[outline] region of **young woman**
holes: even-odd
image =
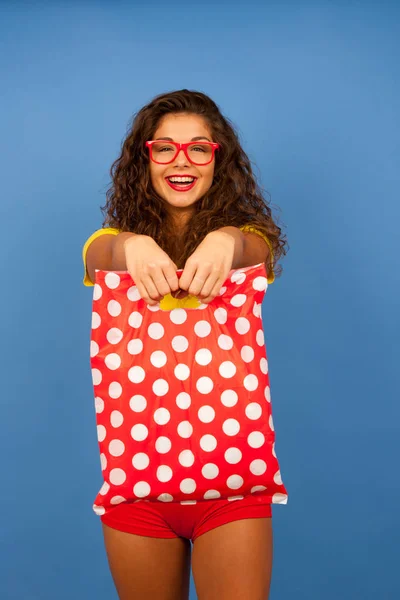
[[[114,317],[121,314],[119,303],[105,297],[120,285],[126,285],[127,295],[147,314],[156,315],[159,310],[180,316],[173,326],[177,332],[188,313],[210,308],[217,301],[232,270],[242,269],[232,281],[241,282],[248,275],[260,275],[256,268],[263,268],[267,279],[261,275],[251,289],[261,290],[274,281],[277,261],[285,252],[286,242],[256,184],[249,161],[232,126],[209,97],[199,92],[181,90],[158,96],[138,112],[123,144],[121,153],[111,169],[113,183],[107,194],[103,227],[92,235],[84,245],[85,285],[96,284],[94,297]],[[137,484],[123,495],[115,495],[107,505],[105,500],[122,469],[114,469],[114,480],[107,470],[105,451],[101,455],[105,482],[92,508],[101,518],[107,555],[113,579],[121,600],[188,600],[191,566],[199,600],[268,599],[272,566],[273,544],[271,503],[287,503],[287,494],[281,480],[277,462],[267,465],[273,472],[272,490],[265,486],[255,486],[245,495],[222,494],[213,488],[200,497],[195,495],[193,478],[181,483],[181,497],[165,493],[151,497],[149,485],[142,480],[152,458],[167,456],[171,445],[166,433],[150,443],[150,435],[145,425],[137,425],[147,431],[139,442],[143,451],[131,456],[131,470],[140,473]],[[182,466],[191,467],[201,455],[202,449],[210,451],[219,443],[218,436],[204,435],[197,454],[185,449],[180,455]],[[246,449],[238,444],[225,452],[226,461],[237,464]],[[152,353],[150,359],[154,372],[166,363],[166,354],[160,350]],[[143,414],[144,407],[132,406],[134,398],[148,408],[153,397],[137,395],[130,399],[132,410]],[[172,470],[164,464],[157,472],[158,479],[167,482],[172,476]],[[206,365],[211,350],[204,346],[195,357],[198,363]],[[276,461],[273,445],[274,433],[270,415],[267,437],[270,441],[271,461]],[[160,400],[156,393],[152,400],[165,412],[176,400]],[[255,352],[247,345],[241,349],[243,361],[250,364]],[[236,399],[221,400],[233,416],[238,408],[236,391]],[[210,394],[206,410],[213,413],[221,399]],[[123,420],[121,413],[115,410],[111,420],[111,428],[117,428]],[[187,393],[181,391],[179,409],[188,410]],[[104,414],[105,398],[96,398],[96,412]],[[109,387],[109,403],[119,395],[113,381]],[[108,421],[98,427],[100,442],[106,437]],[[136,323],[128,322],[138,331],[144,315],[135,311]],[[252,312],[259,319],[262,307],[254,301]],[[259,362],[264,375],[268,372],[266,357],[262,357]],[[223,335],[224,351],[229,353],[229,335]],[[99,345],[93,340],[93,356],[99,357]],[[244,479],[237,477],[231,488],[239,488]],[[129,361],[139,353],[128,346]],[[161,336],[151,334],[149,325],[148,343]],[[263,337],[258,330],[257,344],[263,346]],[[125,445],[118,441],[123,450],[110,453],[115,456],[123,453]],[[96,313],[94,328],[99,326],[100,316]],[[203,470],[204,477],[212,478],[216,475]],[[118,364],[108,367],[118,373],[119,360]],[[184,493],[195,500],[182,500]],[[134,343],[143,345],[143,340],[135,338]],[[174,346],[172,339],[175,354],[183,350]],[[260,417],[246,413],[251,419]],[[265,437],[258,431],[252,435]],[[202,419],[208,423],[214,417]]]

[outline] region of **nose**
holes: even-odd
[[[174,161],[177,166],[184,166],[189,165],[190,167],[190,162],[187,158],[183,149],[181,149],[178,153],[178,154]]]

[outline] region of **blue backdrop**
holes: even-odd
[[[400,595],[398,572],[399,527],[399,243],[399,206],[400,6],[395,2],[316,1],[290,2],[172,3],[96,2],[0,2],[2,270],[0,306],[3,315],[1,357],[2,381],[0,597],[9,600],[117,599],[104,549],[100,520],[91,509],[101,481],[89,356],[91,289],[82,286],[81,247],[87,236],[99,226],[111,162],[117,157],[131,115],[156,94],[184,87],[208,93],[239,128],[241,139],[289,240],[290,250],[283,262],[283,276],[270,286],[263,307],[278,455],[290,502],[285,506],[274,506],[274,561],[271,600],[398,599]]]

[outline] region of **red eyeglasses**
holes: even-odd
[[[146,141],[146,145],[149,149],[150,155],[150,159],[157,164],[168,164],[174,161],[182,149],[188,160],[193,164],[202,166],[211,163],[214,157],[215,151],[221,146],[217,143],[203,141],[183,143],[178,143],[171,141],[154,140],[156,141]]]

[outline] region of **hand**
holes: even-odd
[[[191,256],[187,260],[183,272],[179,281],[179,287],[184,290],[187,290],[191,295],[196,296],[204,303],[209,303],[217,296],[232,267],[235,247],[235,240],[233,236],[228,233],[221,231],[214,231],[209,233],[199,245]]]
[[[176,272],[178,267],[150,236],[142,235],[133,235],[124,242],[124,247],[127,269],[133,279],[141,297],[150,305],[155,305],[166,295],[172,292],[179,290],[179,282]]]

